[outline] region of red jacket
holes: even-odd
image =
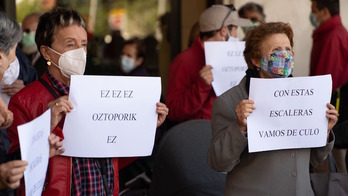
[[[212,115],[212,104],[216,97],[215,93],[211,85],[205,84],[199,75],[199,71],[205,66],[205,58],[203,44],[199,38],[197,38],[191,47],[178,55],[171,64],[169,72],[168,87],[168,91],[166,99],[166,103],[169,109],[168,118],[173,121],[181,122],[194,119],[211,119]]]
[[[11,143],[9,153],[19,150],[19,141],[18,137],[17,126],[29,122],[45,112],[47,109],[47,104],[55,99],[53,96],[39,81],[35,81],[23,89],[12,97],[9,104],[9,110],[13,111],[14,119],[12,125],[6,130]],[[41,195],[48,195],[46,196],[57,195],[70,195],[71,187],[71,178],[72,166],[70,157],[60,156],[55,156],[50,158],[45,181],[45,188]],[[118,158],[113,158],[114,172],[114,190],[113,195],[118,195],[119,188],[118,181]],[[60,137],[64,139],[62,129],[64,121],[63,119],[52,132]],[[26,195],[23,181],[17,191],[18,195]],[[42,77],[47,83],[51,85],[45,73]],[[57,90],[56,94],[60,94]],[[51,87],[56,90],[52,85]]]
[[[313,44],[311,56],[310,67],[310,75],[312,76],[316,75],[331,74],[333,83],[333,91],[344,84],[348,78],[348,33],[342,24],[341,19],[339,15],[335,15],[328,20],[317,28],[313,33]]]

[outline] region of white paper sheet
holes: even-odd
[[[307,148],[324,146],[326,144],[327,136],[328,121],[326,117],[327,103],[330,103],[332,84],[331,75],[322,75],[324,76],[301,77],[274,79],[261,79],[251,78],[250,87],[249,99],[254,100],[256,108],[247,119],[248,138],[249,152],[267,151],[280,149]]]
[[[33,120],[27,123],[18,126],[18,134],[20,145],[21,154],[22,160],[28,161],[28,165],[24,173],[25,185],[25,189],[26,195],[34,196],[41,195],[46,175],[48,165],[49,157],[49,143],[48,139],[50,132],[50,128],[51,112],[52,111],[48,110],[40,116]]]
[[[214,79],[212,85],[216,95],[218,96],[220,95],[229,89],[239,84],[240,80],[245,76],[245,72],[247,69],[247,65],[244,59],[243,53],[245,46],[245,42],[238,41],[236,42],[204,42],[206,64],[213,67],[212,71]]]
[[[70,89],[69,98],[75,109],[66,115],[63,131],[65,139],[63,140],[63,144],[66,150],[63,155],[78,157],[119,157],[142,156],[147,156],[151,154],[153,148],[157,121],[156,104],[160,99],[161,85],[159,77],[133,77],[111,76],[72,76]]]

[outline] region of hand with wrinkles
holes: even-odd
[[[243,99],[245,100],[241,100],[236,107],[235,111],[237,118],[238,124],[241,130],[244,135],[247,133],[247,117],[251,114],[253,110],[255,110],[254,102],[255,101],[251,100]]]
[[[15,82],[10,85],[3,86],[2,88],[2,92],[8,94],[6,95],[12,96],[25,87],[25,86],[22,80],[16,80]]]
[[[48,104],[48,108],[52,109],[51,110],[51,131],[55,129],[55,128],[58,124],[64,115],[69,112],[73,109],[73,107],[70,101],[68,101],[68,96],[66,95],[61,97],[60,97],[53,101],[52,101]]]
[[[13,160],[15,161],[10,161],[6,163],[1,164],[0,167],[0,189],[8,188],[15,189],[19,187],[21,178],[23,177],[25,169],[28,164],[28,162],[27,161],[17,160]]]

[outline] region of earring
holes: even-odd
[[[51,60],[50,59],[47,61],[47,65],[50,66],[51,64]]]

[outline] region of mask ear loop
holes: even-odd
[[[46,63],[48,64],[49,62],[50,66],[52,64],[60,70],[60,71],[65,77],[70,78],[70,77],[63,73],[63,69],[58,65],[52,61],[51,60],[50,58],[48,62]],[[53,49],[47,46],[51,51],[61,56],[63,55],[59,53]]]

